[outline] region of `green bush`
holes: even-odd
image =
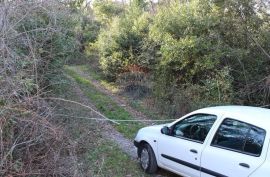
[[[128,66],[132,64],[144,65],[146,63],[143,59],[139,57],[142,52],[142,48],[144,40],[146,39],[148,34],[149,19],[149,14],[145,13],[139,8],[133,5],[127,12],[125,16],[119,17],[114,18],[109,29],[102,30],[98,38],[96,45],[99,51],[100,55],[100,63],[102,68],[104,72],[110,79],[115,80],[117,75],[122,71]]]
[[[119,3],[111,1],[112,0],[107,1],[103,0],[96,0],[95,2],[94,0],[93,7],[96,19],[99,22],[103,25],[105,26],[110,24],[114,16],[120,16],[124,11],[124,9]]]
[[[143,1],[132,1],[120,15],[112,17],[100,34],[96,44],[99,51],[101,67],[105,74],[112,80],[116,80],[123,71],[130,65],[142,66],[149,69],[151,77],[150,83],[154,83],[152,89],[157,97],[167,110],[173,114],[176,104],[188,105],[186,110],[209,105],[228,104],[260,105],[269,103],[269,47],[269,14],[261,4],[251,0],[235,1],[231,0],[223,1],[192,0],[187,2],[173,1],[169,3],[148,4]],[[184,100],[190,100],[190,104],[186,104]]]

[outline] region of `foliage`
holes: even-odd
[[[224,97],[216,97],[218,92],[231,93],[231,80],[227,77],[223,77],[223,81],[226,87],[220,87],[215,84],[220,77],[219,76],[223,69],[221,65],[223,58],[227,55],[226,45],[221,38],[219,33],[216,29],[219,24],[219,18],[215,7],[211,7],[208,3],[200,1],[193,1],[189,3],[182,3],[179,8],[179,3],[172,3],[170,6],[162,7],[155,17],[150,32],[150,38],[157,43],[160,47],[158,51],[162,55],[158,58],[158,62],[156,72],[156,81],[155,93],[163,101],[168,103],[168,105],[175,105],[179,100],[176,99],[182,94],[191,101],[190,105],[195,104],[194,107],[201,102],[215,104],[231,100],[231,94],[229,94]],[[186,102],[180,101],[178,104],[177,109],[182,106],[187,105]],[[206,97],[207,91],[210,97]],[[179,103],[183,103],[183,105],[179,105]]]
[[[111,135],[104,135],[106,132],[110,133],[111,131],[106,122],[102,122],[85,119],[88,117],[99,117],[88,109],[84,107],[70,103],[64,102],[60,104],[56,104],[55,110],[56,112],[55,119],[64,121],[65,127],[68,131],[66,134],[71,138],[68,140],[76,142],[75,146],[76,156],[78,167],[77,171],[79,172],[77,176],[118,176],[120,177],[129,175],[134,176],[145,176],[144,172],[139,167],[136,160],[129,157],[129,155],[122,151],[124,149],[118,147],[118,144],[111,140]],[[80,85],[77,88],[77,83],[65,73],[63,73],[53,80],[56,83],[61,83],[53,85],[53,92],[59,97],[86,104],[87,97],[80,96],[77,89]]]
[[[221,0],[209,1],[204,0],[178,1],[161,2],[157,4],[134,0],[120,15],[111,19],[106,28],[102,29],[95,46],[99,49],[101,67],[104,72],[111,80],[115,80],[132,65],[148,68],[153,79],[148,81],[155,84],[148,85],[154,92],[156,98],[161,101],[161,105],[167,105],[173,109],[179,109],[175,104],[180,97],[183,104],[178,103],[178,107],[189,104],[187,110],[209,105],[226,104],[231,103],[260,105],[269,103],[269,59],[269,10],[264,2],[246,0],[236,1],[231,0],[225,1]],[[190,104],[182,101],[186,99],[190,100]]]
[[[112,22],[110,29],[103,30],[100,34],[96,45],[99,50],[100,56],[100,60],[101,66],[107,76],[112,79],[115,79],[117,74],[124,70],[125,67],[132,64],[138,64],[143,65],[144,61],[139,59],[139,55],[141,54],[142,46],[144,40],[147,36],[149,19],[149,14],[145,13],[140,9],[135,6],[128,10],[124,17],[115,17]]]
[[[96,89],[92,82],[86,78],[81,76],[81,75],[76,72],[76,68],[70,67],[66,67],[66,71],[77,83],[83,91],[88,98],[92,101],[99,112],[100,112],[108,118],[111,119],[120,120],[124,120],[135,119],[122,107],[121,107],[114,102],[111,97],[108,96]],[[121,133],[128,138],[134,138],[135,135],[138,130],[138,129],[143,127],[143,123],[133,122],[129,122],[128,124],[122,123],[120,125],[116,125],[116,129]]]
[[[112,21],[113,17],[118,16],[120,16],[124,11],[123,7],[121,7],[120,3],[109,0],[110,1],[102,0],[97,0],[95,1],[94,2],[93,7],[95,14],[96,20],[102,24],[104,25],[108,25]]]
[[[74,171],[75,164],[71,161],[66,170],[60,170],[64,163],[63,158],[70,158],[73,154],[72,149],[64,148],[71,145],[64,133],[62,128],[52,122],[53,113],[48,104],[41,96],[45,96],[45,89],[48,88],[48,79],[60,69],[65,59],[73,54],[76,49],[76,35],[74,31],[74,27],[77,21],[65,4],[54,0],[46,1],[26,1],[13,0],[11,1],[0,1],[0,20],[1,24],[0,31],[0,105],[0,153],[0,176],[15,176],[26,174],[29,176],[39,174],[43,176],[60,175],[71,176],[76,175]],[[55,154],[65,154],[62,156],[54,157]]]

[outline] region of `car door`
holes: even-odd
[[[162,166],[180,174],[187,176],[196,177],[200,176],[200,159],[201,153],[204,147],[204,143],[206,139],[208,133],[218,116],[206,114],[195,114],[183,119],[176,123],[171,127],[170,126],[171,131],[170,135],[162,134],[159,139],[158,146],[158,157],[160,162]]]
[[[204,150],[202,154],[201,161],[201,177],[217,176],[242,177],[247,177],[263,163],[265,159],[267,146],[265,147],[268,142],[263,142],[265,141],[266,131],[263,129],[231,118],[227,118],[223,120],[211,142]]]

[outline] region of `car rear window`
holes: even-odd
[[[263,129],[253,125],[236,120],[228,118],[226,118],[222,123],[219,128],[213,140],[212,141],[211,145],[214,146],[222,148],[247,154],[256,156],[260,156],[263,146],[266,133],[267,132]]]

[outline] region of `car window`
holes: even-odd
[[[223,121],[218,130],[211,144],[213,146],[224,148],[235,151],[249,154],[257,156],[259,156],[261,153],[266,132],[265,131],[265,130],[249,124],[239,121],[232,119],[227,118]]]
[[[187,139],[194,140],[200,142],[204,142],[205,139],[207,135],[215,121],[217,117],[215,115],[201,114],[197,114],[186,118],[180,121],[173,126],[172,132],[172,136]]]

